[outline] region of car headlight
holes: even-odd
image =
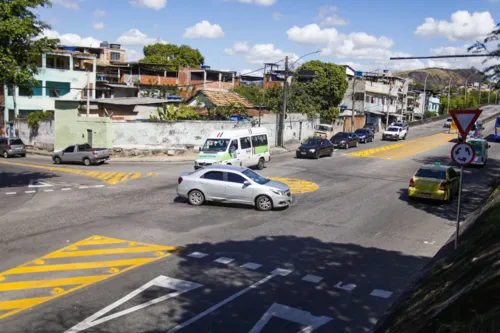
[[[285,192],[283,191],[282,191],[275,189],[271,189],[272,192],[278,195],[285,196]]]
[[[214,160],[213,165],[217,165],[221,163],[219,161],[215,161]]]
[[[315,152],[315,149],[310,149],[309,151],[313,153]]]
[[[298,148],[295,150],[298,152],[300,152],[300,149]]]
[[[345,144],[347,142],[343,140],[339,142],[342,144]]]

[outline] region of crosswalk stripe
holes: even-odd
[[[20,281],[4,283],[0,283],[0,291],[6,291],[19,290],[39,288],[58,287],[58,286],[75,285],[93,283],[108,277],[110,275],[99,275],[95,276],[91,276],[77,277],[57,279],[45,280]]]
[[[1,274],[6,275],[10,275],[32,273],[37,273],[55,271],[65,271],[85,269],[92,269],[113,267],[117,267],[137,265],[141,265],[149,262],[155,259],[153,258],[138,258],[134,259],[128,259],[107,261],[91,262],[80,262],[65,264],[39,265],[41,266],[22,266],[11,269]]]
[[[115,176],[108,180],[108,183],[111,184],[115,184],[119,183],[119,179],[125,175],[124,171],[119,173],[118,172]]]

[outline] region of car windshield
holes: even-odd
[[[306,145],[320,145],[323,140],[321,139],[311,138],[306,140],[305,140],[303,144]]]
[[[448,119],[445,121],[450,122],[452,121],[452,118],[446,118]]]
[[[249,169],[244,170],[242,173],[253,181],[259,184],[265,184],[269,182],[269,180],[263,177]]]
[[[329,126],[317,125],[316,128],[316,130],[321,131],[331,131],[331,128]]]
[[[230,140],[231,139],[207,139],[204,145],[201,150],[201,151],[206,152],[210,151],[215,152],[225,152],[229,144]]]
[[[343,132],[342,133],[338,133],[333,136],[333,139],[339,139],[348,137],[348,134]]]
[[[368,131],[364,129],[359,129],[354,132],[357,134],[364,134],[368,133]]]
[[[387,131],[390,132],[398,132],[399,130],[399,128],[395,127],[389,127]]]
[[[23,143],[21,139],[13,139],[9,141],[11,142],[10,143],[13,145],[23,145]]]
[[[427,178],[442,179],[446,179],[446,172],[445,170],[435,169],[431,169],[421,168],[423,169],[419,169],[415,176],[421,178]]]
[[[500,117],[496,119],[496,127],[500,127]]]

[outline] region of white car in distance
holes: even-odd
[[[188,203],[195,206],[199,206],[208,201],[227,203],[251,205],[262,211],[268,211],[274,208],[287,207],[291,204],[292,200],[291,192],[289,186],[280,182],[268,179],[245,167],[226,165],[211,165],[193,172],[183,172],[178,179],[177,193],[179,197],[187,198]]]
[[[394,140],[399,141],[400,139],[405,140],[407,135],[407,129],[403,127],[391,126],[390,125],[382,134],[382,140]]]

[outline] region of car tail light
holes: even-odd
[[[97,151],[93,151],[92,154],[96,156],[98,155],[98,152]]]
[[[446,191],[446,184],[445,182],[441,182],[440,185],[439,190],[444,191]]]
[[[178,184],[182,184],[181,183],[183,180],[182,176],[181,178],[180,176],[178,179]]]
[[[8,143],[7,149],[11,150],[12,148],[13,147],[9,144]]]
[[[409,186],[411,187],[415,187],[415,183],[413,178],[411,178],[410,181]]]

